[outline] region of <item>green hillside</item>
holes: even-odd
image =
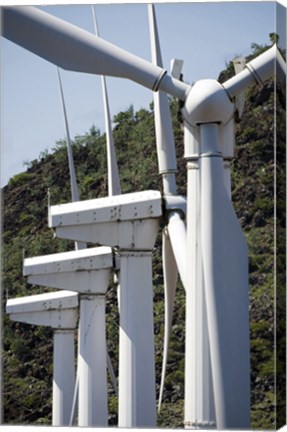
[[[275,93],[274,81],[270,80],[261,87],[257,86],[247,91],[245,109],[241,121],[236,124],[236,147],[232,170],[233,202],[249,246],[251,347],[252,414],[252,427],[258,429],[272,429],[285,423],[285,313],[286,309],[285,288],[285,201],[286,103],[284,90],[278,86]],[[5,299],[48,291],[29,284],[22,274],[23,253],[26,257],[72,250],[74,246],[73,242],[56,239],[47,224],[48,190],[50,194],[51,204],[70,202],[70,189],[66,142],[58,141],[52,153],[42,153],[38,159],[29,163],[26,171],[12,178],[2,192],[3,223],[2,232],[2,310],[5,311]],[[51,424],[52,372],[53,344],[51,329],[11,322],[3,312],[3,382],[4,422],[11,424]],[[161,190],[161,181],[158,174],[156,153],[153,108],[152,103],[149,108],[135,112],[132,106],[114,117],[114,137],[123,193],[154,189]],[[174,317],[163,403],[161,413],[158,418],[158,427],[178,428],[183,427],[185,308],[185,293],[179,281],[177,291]],[[107,178],[105,136],[93,125],[88,133],[74,138],[73,149],[81,200],[107,196]],[[161,260],[161,237],[159,233],[154,252],[153,264],[156,376],[158,393],[160,381],[164,327],[163,279]],[[118,366],[118,316],[116,294],[116,286],[110,286],[107,296],[107,330],[108,348],[116,373]],[[186,195],[186,176],[183,155],[183,132],[178,102],[172,98],[170,102],[172,109],[178,166],[177,180],[180,194]],[[117,425],[117,399],[109,382],[109,425]],[[231,62],[218,78],[223,81],[234,73]],[[265,48],[254,44],[251,56]],[[274,121],[274,105],[276,109],[276,121]]]

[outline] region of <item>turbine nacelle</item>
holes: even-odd
[[[8,300],[6,306],[6,312],[12,321],[22,322],[29,324],[48,326],[57,329],[75,329],[78,321],[78,294],[73,292],[63,290],[62,292],[48,293],[17,298]]]

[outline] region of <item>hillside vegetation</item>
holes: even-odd
[[[236,143],[235,156],[232,166],[232,199],[249,246],[251,348],[252,420],[252,429],[272,429],[285,423],[285,312],[286,308],[285,291],[285,188],[286,104],[284,90],[278,85],[276,94],[273,79],[261,86],[247,90],[244,114],[240,122],[236,124]],[[48,291],[45,287],[31,286],[22,275],[23,253],[26,257],[72,250],[74,246],[73,242],[56,239],[47,224],[48,190],[52,205],[71,201],[66,143],[59,140],[51,153],[45,152],[36,160],[30,162],[26,171],[12,178],[2,192],[3,206],[3,223],[2,310],[5,311],[6,299]],[[51,424],[53,338],[51,329],[12,322],[3,312],[3,382],[4,422],[12,424]],[[114,137],[123,193],[152,189],[161,190],[161,182],[158,174],[156,153],[153,108],[152,103],[149,108],[135,112],[132,106],[114,117]],[[185,297],[182,285],[178,282],[167,373],[162,409],[158,419],[158,427],[183,428],[185,309]],[[74,138],[73,149],[81,200],[107,196],[107,178],[105,136],[93,125],[88,133]],[[154,250],[153,267],[156,373],[157,393],[160,381],[164,327],[164,301],[161,256],[161,240],[159,235]],[[116,295],[116,286],[110,286],[107,296],[107,332],[108,348],[116,373],[118,369],[118,315]],[[183,130],[177,100],[171,99],[178,167],[177,180],[180,194],[186,195],[186,176],[183,155]],[[109,425],[117,425],[117,399],[109,382]],[[234,74],[231,62],[220,75],[219,80],[223,81]],[[253,44],[251,56],[266,48]],[[276,109],[276,122],[274,118],[274,105]],[[273,188],[275,176],[277,188]]]

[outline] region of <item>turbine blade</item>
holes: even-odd
[[[168,356],[168,351],[172,325],[172,320],[177,280],[178,275],[177,268],[172,249],[168,233],[164,231],[162,237],[163,263],[164,284],[165,302],[165,322],[163,358],[161,380],[159,397],[158,406],[158,412],[160,412],[164,386]]]
[[[162,177],[164,194],[177,194],[175,174],[177,170],[176,161],[175,149],[169,103],[166,94],[160,91],[154,94],[154,111],[157,151],[159,171]],[[178,274],[177,267],[168,233],[164,231],[162,238],[163,268],[165,299],[165,326],[162,371],[158,407],[158,412],[160,412],[168,357],[168,349],[172,323],[172,316],[177,279]],[[157,26],[154,8],[153,4],[148,4],[148,11],[152,60],[153,64],[162,67],[162,60],[159,41]]]
[[[106,131],[107,149],[108,165],[108,190],[109,196],[121,194],[120,181],[119,179],[118,168],[116,160],[115,150],[112,131],[111,121],[108,100],[105,77],[101,76],[102,85],[102,89],[104,104],[105,117]],[[107,348],[107,364],[111,379],[112,383],[116,396],[118,396],[118,389],[117,382],[110,356]],[[92,12],[95,35],[99,38],[99,33],[96,16],[95,8],[92,4]]]
[[[249,322],[248,273],[248,255],[246,243],[240,226],[224,183],[224,171],[222,157],[214,157],[218,148],[217,125],[200,125],[201,133],[201,145],[205,152],[200,160],[201,168],[201,222],[202,256],[203,270],[211,360],[217,429],[240,429],[249,428],[250,395]],[[211,154],[213,144],[217,142],[213,156],[206,155],[207,148]]]
[[[122,194],[121,193],[120,181],[118,167],[116,157],[115,147],[113,138],[112,127],[109,105],[107,91],[106,80],[104,76],[101,76],[102,87],[103,101],[104,106],[105,120],[107,148],[108,170],[108,195],[110,196]],[[92,10],[94,27],[95,35],[99,38],[99,32],[97,23],[95,10],[95,6],[92,6]]]
[[[73,157],[72,146],[70,136],[67,114],[64,96],[60,70],[61,69],[57,68],[58,77],[60,93],[63,113],[67,144],[67,148],[69,167],[70,176],[71,190],[72,201],[74,202],[79,201],[78,187],[77,184],[75,170]]]
[[[160,87],[167,91],[184,99],[188,85],[169,77],[165,78],[166,70],[156,66],[100,38],[96,38],[90,33],[64,21],[35,8],[26,6],[9,8],[3,7],[3,36],[15,43],[64,69],[88,73],[128,78],[150,89],[156,90]]]
[[[243,91],[249,86],[263,82],[274,76],[275,69],[276,71],[276,78],[284,84],[286,80],[286,63],[276,45],[275,43],[273,46],[246,64],[246,68],[233,77],[226,81],[223,86],[231,98],[235,97]]]
[[[116,396],[118,396],[118,389],[117,382],[113,367],[108,351],[107,349],[107,362],[108,370],[110,374],[111,379],[114,391],[115,391]]]
[[[67,115],[65,102],[60,70],[58,67],[57,69],[59,86],[63,112],[64,122],[66,134],[67,144],[67,149],[69,166],[70,178],[71,192],[72,202],[79,201],[79,197],[78,188],[75,171],[72,147],[70,136],[68,120]],[[75,249],[80,250],[84,249],[88,246],[85,242],[75,241]]]
[[[108,192],[109,196],[117,195],[121,195],[121,190],[119,172],[116,157],[115,148],[113,136],[110,113],[106,83],[105,77],[102,75],[102,88],[104,104],[105,117],[106,133],[107,147],[108,169]]]
[[[162,176],[163,180],[163,184],[164,194],[176,194],[176,187],[175,174],[177,170],[175,148],[170,110],[167,95],[160,91],[154,94],[154,114],[155,120],[156,140],[159,172]],[[148,9],[150,32],[152,59],[153,64],[158,65],[162,67],[162,61],[156,19],[153,4],[148,4]]]
[[[186,227],[185,223],[178,212],[175,211],[168,214],[168,222],[167,227],[170,240],[173,252],[180,278],[185,289],[186,289],[186,254],[185,256],[187,236],[186,231]]]

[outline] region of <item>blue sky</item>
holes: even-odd
[[[265,44],[269,42],[268,34],[276,30],[275,18],[276,12],[275,2],[265,2],[160,3],[155,6],[164,65],[169,70],[170,59],[176,57],[184,60],[184,79],[188,82],[206,78],[217,78],[219,73],[231,59],[238,55],[249,55],[251,42]],[[42,151],[53,148],[56,141],[65,137],[65,133],[55,66],[2,38],[1,81],[2,90],[1,95],[1,185],[5,185],[11,176],[25,170],[23,163],[37,158]],[[141,57],[150,60],[150,51],[147,9],[146,4],[101,4],[96,7],[97,18],[101,37]],[[71,136],[85,134],[94,123],[104,133],[104,122],[100,78],[91,75],[62,71],[62,78],[67,107]],[[112,115],[127,109],[132,103],[137,110],[141,107],[147,108],[152,100],[152,92],[124,79],[108,78],[107,82]],[[42,6],[45,11],[93,32],[91,7],[82,5]]]

